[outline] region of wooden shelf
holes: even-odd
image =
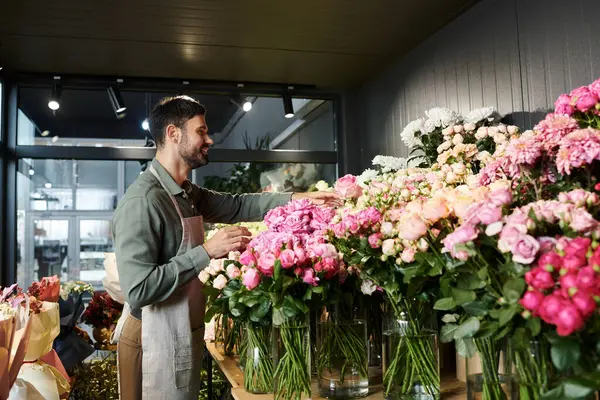
[[[236,400],[273,400],[273,394],[258,395],[249,393],[244,390],[243,378],[243,374],[234,359],[223,355],[222,348],[212,343],[206,343],[207,348],[215,362],[228,380],[232,387],[232,397]],[[455,376],[450,376],[441,378],[442,393],[441,400],[462,400],[466,399],[466,387],[464,383],[457,380]],[[371,388],[371,393],[363,399],[367,400],[383,400],[382,386],[375,386]],[[318,394],[317,383],[313,379],[313,399],[318,400],[322,399]]]

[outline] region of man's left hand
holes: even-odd
[[[343,201],[337,193],[333,192],[317,192],[293,193],[292,200],[297,200],[305,198],[309,199],[313,204],[326,206],[335,208],[343,206]]]

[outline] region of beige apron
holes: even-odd
[[[205,297],[203,293],[203,286],[197,277],[178,289],[165,301],[142,308],[142,399],[147,400],[197,400],[199,395],[201,366],[203,351]],[[180,218],[183,230],[181,243],[177,253],[178,256],[203,243],[204,237],[204,229],[202,216],[184,218],[175,197],[169,194],[176,211]],[[123,325],[129,314],[130,308],[126,303],[123,313],[119,320],[112,341],[118,341]],[[151,165],[149,169],[166,191],[168,191],[155,169]]]
[[[194,278],[173,293],[170,298],[161,303],[142,307],[142,387],[143,399],[162,400],[197,400],[199,395],[204,330],[203,321],[205,305],[201,282],[198,278]],[[203,220],[201,216],[184,218],[175,197],[170,195],[173,204],[181,220],[183,229],[181,242],[177,255],[181,255],[193,248],[202,244],[204,239]],[[150,172],[154,174],[165,190],[167,190],[155,169],[151,165]]]

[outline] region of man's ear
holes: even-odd
[[[170,141],[176,144],[178,144],[180,140],[181,131],[175,125],[171,124],[169,124],[166,128],[166,137],[167,141]]]

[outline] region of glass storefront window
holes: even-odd
[[[49,85],[47,88],[33,87],[21,87],[19,92],[18,145],[85,146],[144,146],[150,134],[143,126],[144,120],[148,118],[151,108],[161,99],[176,93],[151,93],[120,91],[127,109],[123,118],[117,118],[110,105],[106,89],[85,90],[63,89],[60,99],[60,108],[54,112],[48,108],[47,100],[51,90]],[[228,95],[190,94],[206,106],[209,130],[215,142],[214,148],[229,149],[257,148],[262,145],[272,149],[336,151],[333,102],[328,100],[293,98],[294,118],[285,118],[282,98],[245,96],[253,105],[251,111],[245,112]]]

